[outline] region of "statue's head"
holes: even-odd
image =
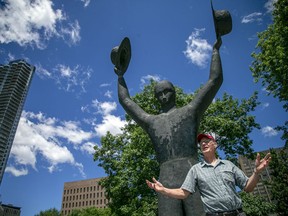
[[[155,96],[162,106],[166,106],[173,105],[173,106],[175,105],[175,101],[176,97],[175,89],[172,83],[166,80],[164,80],[159,82],[155,85],[154,92]]]

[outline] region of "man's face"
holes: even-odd
[[[175,91],[173,87],[168,83],[167,82],[163,82],[158,84],[155,89],[155,95],[158,100],[161,104],[161,105],[165,105],[168,104],[172,102],[174,103],[175,95]]]
[[[200,148],[203,154],[206,153],[211,152],[215,153],[217,145],[215,141],[211,139],[205,137],[201,139],[199,145],[200,143]]]

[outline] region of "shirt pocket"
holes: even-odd
[[[223,180],[225,182],[229,184],[235,184],[235,181],[233,172],[229,170],[222,170],[220,173]]]

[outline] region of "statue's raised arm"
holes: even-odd
[[[131,57],[131,47],[129,38],[125,37],[122,41],[120,45],[121,46],[114,47],[111,52],[111,60],[114,65],[115,65],[114,70],[118,77],[118,95],[119,101],[122,106],[129,115],[141,126],[145,126],[147,121],[147,117],[150,115],[147,113],[138,105],[131,99],[126,83],[124,77],[123,77],[129,65],[129,64]]]
[[[198,110],[198,115],[202,116],[203,114],[206,110],[213,100],[213,99],[221,86],[223,82],[223,76],[221,60],[219,50],[222,43],[221,37],[219,35],[213,47],[213,49],[211,61],[209,78],[205,85],[203,85],[191,103],[191,107]]]
[[[212,56],[211,61],[209,78],[205,85],[201,88],[191,103],[191,107],[196,108],[199,116],[202,116],[203,114],[211,103],[216,94],[221,86],[223,82],[223,76],[221,60],[220,53],[220,48],[222,44],[222,36],[227,34],[231,32],[232,28],[232,19],[229,11],[225,10],[213,10],[212,0],[211,3],[213,17],[216,36],[216,41],[213,46]]]

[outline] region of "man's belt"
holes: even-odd
[[[206,216],[237,216],[238,214],[243,212],[242,208],[240,209],[235,210],[231,211],[221,212],[210,213],[206,213]]]

